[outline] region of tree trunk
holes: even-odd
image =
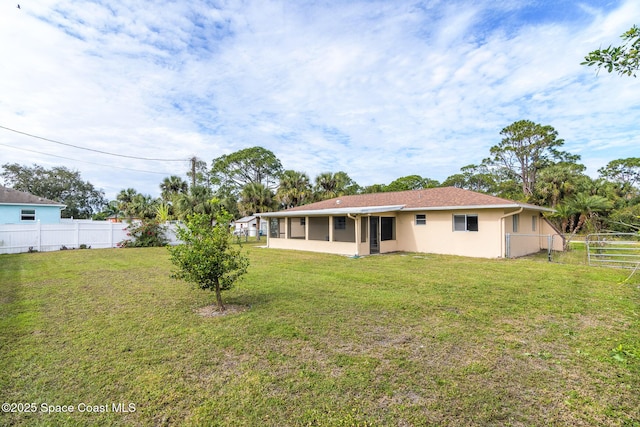
[[[583,215],[580,215],[580,217],[578,223],[575,228],[571,231],[571,233],[569,237],[565,239],[565,243],[564,250],[566,251],[569,247],[569,245],[571,241],[575,236],[585,222],[587,218]]]
[[[221,293],[220,284],[218,278],[216,278],[214,284],[215,282],[215,289],[217,305],[220,312],[224,312],[226,309],[224,305],[222,300]]]

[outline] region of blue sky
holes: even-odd
[[[131,187],[157,197],[161,180],[172,173],[186,177],[187,159],[196,156],[210,163],[213,158],[252,146],[262,146],[274,152],[286,168],[307,172],[311,178],[324,171],[345,171],[362,186],[387,182],[412,173],[441,181],[467,165],[480,163],[500,140],[500,129],[522,118],[554,127],[565,142],[564,150],[580,155],[591,176],[612,159],[640,156],[640,80],[580,66],[584,55],[597,47],[620,43],[619,35],[638,22],[640,3],[635,0],[427,1],[201,1],[177,2],[26,0],[17,5],[6,1],[0,7],[0,126],[80,147],[137,157],[179,160],[168,162],[116,157],[50,142],[0,128],[0,163],[62,165],[75,169],[112,199],[120,189]]]

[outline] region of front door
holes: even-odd
[[[371,216],[369,224],[370,244],[370,254],[377,254],[380,252],[379,239],[379,216]]]

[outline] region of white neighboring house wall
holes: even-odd
[[[257,216],[249,216],[238,219],[234,223],[235,227],[234,234],[244,236],[255,237],[257,228]],[[262,220],[260,222],[260,228],[262,231],[262,235],[266,235],[268,228],[268,221]]]
[[[75,220],[56,224],[42,224],[38,222],[31,224],[8,224],[0,225],[0,254],[19,253],[33,251],[43,252],[60,250],[64,247],[70,249],[78,248],[82,245],[93,248],[113,248],[118,247],[120,242],[129,238],[127,228],[129,224],[125,222],[116,223],[105,221]],[[165,235],[171,244],[178,244],[175,232],[177,225],[172,223],[167,223]]]

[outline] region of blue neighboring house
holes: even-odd
[[[1,186],[0,187],[0,224],[26,224],[39,222],[42,224],[47,224],[60,223],[61,211],[67,206],[63,204],[24,192]]]

